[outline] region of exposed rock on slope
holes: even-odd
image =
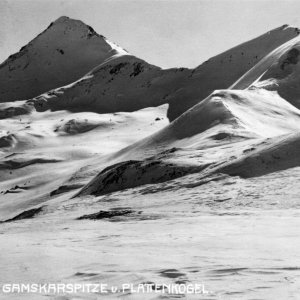
[[[17,142],[13,134],[5,133],[7,134],[3,135],[1,133],[0,140],[0,148],[9,148],[14,146]]]
[[[42,206],[43,207],[39,207],[24,211],[16,216],[10,219],[1,222],[11,222],[25,219],[29,219],[33,218],[40,213],[41,213],[44,207]]]
[[[77,196],[90,195],[102,195],[113,192],[148,184],[158,183],[181,177],[189,173],[200,171],[200,167],[183,165],[178,165],[157,160],[147,160],[145,161],[127,161],[113,165],[103,170],[89,183],[77,194]]]
[[[30,103],[34,105],[37,111],[44,111],[50,109],[53,111],[59,110],[80,111],[90,111],[100,113],[106,113],[123,111],[130,112],[147,107],[158,106],[167,102],[168,95],[175,91],[177,86],[189,76],[190,71],[184,69],[180,70],[174,69],[164,71],[157,67],[149,64],[142,60],[130,55],[122,55],[124,56],[106,62],[95,68],[84,77],[71,85],[56,89],[28,101]]]
[[[65,120],[60,123],[55,129],[54,132],[56,132],[63,135],[66,134],[77,134],[87,132],[94,129],[98,127],[107,128],[112,125],[112,122],[104,121],[100,121],[90,120],[86,118],[84,119],[77,118],[75,119]]]
[[[51,89],[71,83],[83,76],[94,67],[100,64],[107,59],[117,54],[123,54],[127,52],[96,33],[90,26],[86,25],[81,21],[70,19],[66,17],[61,17],[49,25],[49,27],[18,52],[12,55],[0,65],[0,102],[5,102],[23,99],[28,99],[36,96]]]
[[[0,103],[0,120],[3,119],[11,118],[16,116],[29,114],[30,113],[33,111],[34,111],[34,107],[32,104],[28,103],[25,102],[27,101],[16,101],[14,102]]]
[[[132,214],[136,211],[126,209],[128,210],[121,210],[103,211],[99,211],[99,212],[87,215],[84,215],[76,219],[81,220],[85,220],[83,219],[92,220],[109,219],[113,219],[116,217],[118,217]]]

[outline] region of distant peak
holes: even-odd
[[[62,16],[60,17],[53,22],[54,23],[62,23],[67,21],[71,19],[70,18],[66,16]]]
[[[295,34],[295,35],[299,35],[300,33],[300,29],[295,26],[290,25],[288,24],[284,24],[279,27],[275,28],[274,29],[269,31],[268,34],[272,33],[277,34],[282,34],[282,32],[285,32],[286,35]]]
[[[289,25],[290,24],[285,24],[275,29],[276,31],[276,29],[279,30],[285,30],[289,29],[297,31],[300,29],[295,26]]]
[[[62,16],[60,17],[50,24],[48,28],[49,28],[53,25],[70,25],[75,27],[76,26],[87,28],[89,32],[89,35],[96,35],[99,37],[105,38],[103,37],[105,36],[100,35],[90,26],[86,24],[80,20],[73,19],[66,16]]]
[[[51,22],[47,28],[48,29],[52,27],[54,25],[61,26],[65,26],[71,23],[74,24],[85,24],[79,20],[72,19],[66,16],[62,16],[58,18],[55,21]]]
[[[285,24],[281,26],[281,29],[285,29],[292,26],[288,25],[290,24]]]
[[[64,16],[62,16],[60,17],[51,23],[50,25],[71,25],[69,24],[74,25],[83,25],[88,26],[85,23],[80,20],[69,18],[71,17]]]
[[[49,25],[48,28],[52,27],[52,25],[65,26],[81,27],[88,31],[87,35],[88,37],[97,36],[98,38],[102,38],[111,48],[112,50],[116,52],[116,54],[123,55],[128,55],[128,52],[124,49],[122,48],[118,45],[110,41],[102,35],[98,34],[93,28],[80,20],[73,19],[66,16],[61,16]]]

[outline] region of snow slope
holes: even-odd
[[[239,158],[234,161],[227,164],[218,169],[218,172],[224,173],[233,176],[238,176],[245,178],[260,176],[274,172],[300,166],[299,148],[300,146],[300,137],[299,133],[288,135],[282,137],[282,136],[273,140],[266,145],[262,145],[257,149],[244,157]]]
[[[213,92],[210,96],[187,111],[160,131],[130,147],[139,149],[143,152],[147,148],[154,148],[160,145],[164,145],[167,147],[179,147],[210,148],[213,144],[228,143],[232,143],[234,138],[238,140],[242,139],[265,138],[286,134],[300,130],[300,111],[295,107],[282,98],[275,92],[268,91],[263,89],[253,89],[251,90],[221,90]]]
[[[298,86],[300,69],[299,65],[300,43],[300,38],[296,37],[277,48],[260,61],[259,64],[250,70],[235,83],[231,88],[236,89],[243,89],[249,87],[254,87],[262,88],[273,91],[277,91],[279,95],[294,105],[299,108],[300,104],[299,98],[300,94],[299,84]]]
[[[99,195],[98,189],[106,193],[106,188],[110,191],[164,181],[194,173],[203,174],[203,178],[219,173],[225,173],[233,176],[250,177],[260,176],[277,171],[299,166],[298,151],[300,123],[300,111],[295,107],[273,92],[262,89],[250,90],[224,90],[216,91],[212,95],[189,110],[161,130],[146,138],[116,153],[113,158],[125,162],[121,165],[113,166],[107,171],[100,172],[83,190],[79,195],[91,194],[95,193]],[[150,163],[150,168],[138,161],[130,161],[137,158]],[[166,150],[168,155],[162,155]],[[169,177],[165,175],[169,172]]]
[[[169,102],[170,106],[168,114],[169,119],[173,120],[189,108],[193,106],[200,101],[205,98],[216,89],[227,89],[236,81],[248,71],[252,68],[256,68],[257,63],[275,49],[299,35],[299,29],[287,25],[283,25],[260,36],[226,51],[216,56],[211,58],[193,70],[192,76],[187,85],[178,90],[176,94],[172,95]]]
[[[0,120],[0,196],[3,200],[0,205],[0,211],[1,218],[20,210],[29,208],[33,205],[40,204],[51,199],[51,194],[55,195],[69,190],[60,187],[70,180],[74,181],[69,189],[76,190],[89,180],[98,170],[97,162],[100,158],[117,151],[160,129],[168,123],[166,116],[167,105],[154,108],[148,108],[131,113],[99,114],[86,112],[80,113],[71,113],[67,111],[51,112],[37,112],[17,118]],[[85,168],[90,165],[97,170],[84,173]]]

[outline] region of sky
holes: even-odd
[[[300,27],[300,0],[294,0],[156,0],[0,0],[0,62],[4,61],[9,55],[16,52],[42,31],[53,21],[62,15],[81,20],[92,27],[98,32],[136,56],[163,68],[180,67],[195,67],[209,58],[230,48],[284,24],[288,24]]]

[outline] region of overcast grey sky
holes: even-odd
[[[63,15],[81,20],[90,25],[99,33],[126,49],[131,53],[149,62],[165,68],[181,66],[188,67],[195,67],[208,58],[240,43],[264,33],[269,30],[284,24],[291,24],[300,27],[300,0],[294,0],[155,0],[17,0],[0,0],[0,58],[1,62],[11,54],[18,51],[20,47],[26,44],[49,25],[54,20]]]

